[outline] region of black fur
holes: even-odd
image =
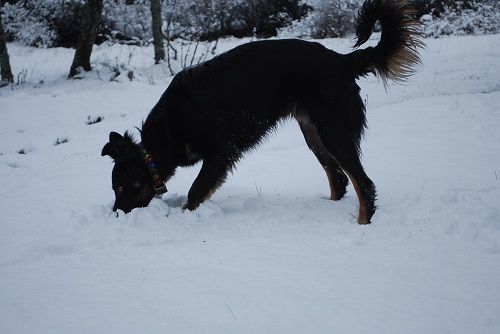
[[[368,223],[375,211],[375,186],[365,173],[360,161],[360,140],[366,126],[365,109],[355,80],[360,76],[374,71],[384,79],[401,79],[409,73],[403,69],[410,69],[418,60],[418,53],[411,45],[420,46],[414,23],[408,15],[407,1],[385,0],[368,0],[360,12],[358,31],[358,45],[366,41],[376,20],[381,18],[383,31],[380,43],[374,48],[358,50],[346,55],[339,54],[316,43],[294,40],[275,40],[254,42],[242,45],[207,62],[185,70],[176,75],[167,89],[148,116],[141,130],[142,143],[154,157],[165,180],[173,176],[178,166],[191,166],[202,159],[203,165],[189,192],[185,209],[194,210],[219,187],[244,153],[255,146],[286,117],[293,117],[298,120],[307,143],[325,169],[329,180],[332,200],[338,200],[345,194],[349,176],[356,190],[360,203],[359,223]],[[119,138],[113,133],[101,154],[113,157],[116,163],[113,172],[113,187],[124,189],[117,196],[115,207],[127,212],[136,207],[147,205],[154,195],[151,178],[148,174],[135,143],[127,136]],[[400,58],[403,51],[412,56],[407,59]],[[133,189],[131,185],[140,183],[140,187]]]

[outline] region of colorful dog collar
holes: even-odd
[[[167,189],[164,181],[161,177],[159,173],[157,165],[152,156],[146,149],[142,143],[138,145],[142,155],[147,168],[152,176],[154,185],[155,193],[159,196],[167,192]]]

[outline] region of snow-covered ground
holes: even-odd
[[[307,148],[297,126],[290,121],[257,150],[251,152],[216,195],[195,212],[182,212],[180,206],[199,168],[181,169],[168,185],[170,192],[149,206],[118,217],[112,214],[111,159],[99,155],[110,131],[121,131],[139,126],[170,81],[165,66],[152,66],[152,49],[101,45],[95,52],[96,71],[83,80],[65,81],[73,53],[64,49],[32,49],[9,43],[12,66],[22,84],[14,89],[2,88],[0,97],[0,333],[417,333],[500,333],[500,57],[500,35],[476,37],[457,37],[427,40],[422,69],[406,85],[390,85],[388,93],[374,76],[360,81],[363,97],[367,100],[369,127],[363,146],[365,168],[378,188],[378,209],[370,226],[356,225],[357,199],[351,186],[346,197],[337,203],[326,200],[328,189],[325,173]],[[133,69],[136,79],[131,82],[123,76],[110,83],[108,62]],[[352,40],[322,40],[328,47],[347,52]],[[220,52],[242,42],[230,39],[219,46]],[[97,124],[87,125],[88,117],[105,117]],[[68,142],[54,146],[65,137]]]

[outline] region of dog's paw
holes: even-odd
[[[199,207],[200,203],[194,203],[187,201],[182,207],[182,208],[185,212],[185,210],[193,211],[197,209]]]

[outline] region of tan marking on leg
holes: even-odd
[[[218,188],[218,186],[215,187],[209,191],[209,193],[204,197],[200,203],[200,204],[206,201],[207,199],[208,201]]]
[[[329,182],[330,192],[331,192],[330,199],[335,201],[339,200],[338,195],[335,189],[335,185],[334,180],[331,174],[327,168],[323,166],[323,167],[325,171]]]
[[[202,203],[209,199],[218,188],[218,186],[216,186],[208,192],[208,194],[200,201],[189,206],[187,202],[183,207],[183,210],[187,209],[191,211],[193,211],[197,209],[200,205]]]
[[[369,224],[367,210],[366,200],[362,194],[361,189],[359,185],[355,179],[348,173],[346,173],[349,177],[353,185],[357,195],[359,202],[359,207],[358,224]]]
[[[324,169],[326,173],[329,182],[330,192],[330,199],[335,201],[340,199],[338,193],[335,188],[335,180],[333,176],[329,170],[328,171],[328,166],[322,165],[331,157],[329,152],[324,145],[315,126],[311,122],[307,115],[300,115],[296,114],[295,117],[299,123],[307,144],[309,148],[314,154]]]

